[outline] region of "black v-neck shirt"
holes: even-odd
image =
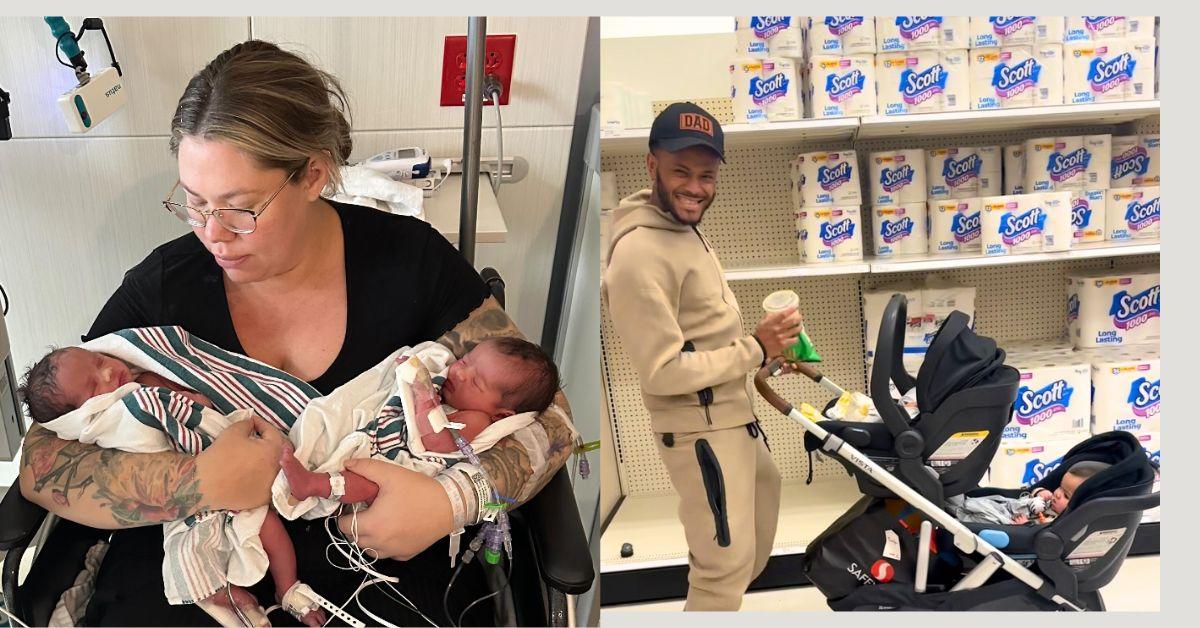
[[[427,223],[414,218],[387,214],[371,208],[329,201],[340,217],[344,241],[347,294],[347,326],[342,348],[328,369],[310,384],[325,395],[378,363],[397,348],[436,338],[466,318],[490,293],[481,278],[451,244]],[[194,234],[188,234],[156,248],[129,272],[97,317],[84,340],[131,327],[179,325],[192,334],[231,352],[244,353],[233,325],[225,293],[222,270]],[[213,621],[195,605],[171,606],[166,603],[162,577],[163,541],[161,525],[116,531],[98,574],[96,590],[84,618],[84,625],[213,625]],[[284,522],[295,545],[299,578],[336,604],[342,604],[362,580],[362,576],[332,568],[324,556],[329,540],[322,521]],[[441,618],[442,595],[450,576],[445,538],[408,562],[379,561],[374,568],[401,577],[397,587],[431,617]],[[488,590],[481,572],[473,565],[456,579],[450,603],[454,615]],[[361,598],[371,611],[402,626],[425,623],[383,596],[368,590]],[[274,603],[270,576],[252,589],[264,606]],[[480,603],[467,620],[488,623],[490,609]],[[300,625],[284,613],[272,613],[274,625]],[[371,624],[353,603],[346,609]]]

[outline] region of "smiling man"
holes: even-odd
[[[651,129],[647,162],[652,187],[625,198],[615,212],[608,267],[602,287],[614,326],[637,372],[659,451],[680,499],[679,513],[689,548],[689,590],[685,610],[737,610],[748,584],[764,569],[774,541],[779,507],[780,478],[753,410],[747,375],[796,341],[801,317],[796,310],[767,314],[752,335],[744,332],[740,310],[712,246],[697,227],[715,198],[719,166],[724,160],[722,128],[709,113],[691,102],[671,104],[656,118]]]

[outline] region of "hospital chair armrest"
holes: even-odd
[[[16,484],[8,489],[0,503],[0,551],[7,551],[15,548],[28,546],[47,514],[46,510],[25,498]]]
[[[536,560],[543,579],[550,587],[570,595],[579,595],[589,590],[595,577],[589,546],[578,513],[578,508],[566,468],[561,468],[541,491],[514,512],[513,516],[522,519],[530,531]]]

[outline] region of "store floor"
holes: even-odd
[[[1117,612],[1156,612],[1160,610],[1160,560],[1158,556],[1140,556],[1127,558],[1114,581],[1102,590],[1107,610]],[[807,586],[789,589],[755,592],[745,595],[742,611],[830,611],[823,596],[814,587]],[[681,611],[685,602],[681,599],[648,603],[602,607],[602,615],[632,611]]]

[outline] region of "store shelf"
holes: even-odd
[[[787,266],[780,266],[734,269],[726,269],[725,276],[728,281],[743,281],[767,279],[862,274],[869,273],[870,265],[864,261],[842,262],[803,264]]]
[[[1126,243],[1104,242],[1078,245],[1069,251],[993,256],[951,254],[914,256],[884,260],[870,260],[870,274],[879,274],[1022,264],[1080,259],[1151,254],[1160,252],[1160,243],[1156,241],[1149,243]]]
[[[859,126],[859,118],[834,118],[830,119],[809,119],[792,122],[772,122],[757,124],[733,124],[723,125],[726,148],[750,145],[784,144],[801,142],[851,140]],[[600,143],[601,151],[607,153],[624,153],[643,152],[648,149],[649,128],[609,132],[602,132]]]
[[[855,139],[871,139],[906,136],[931,136],[970,133],[1004,132],[1051,126],[1059,127],[1118,124],[1157,115],[1160,110],[1160,101],[1139,101],[1141,102],[1102,103],[985,111],[968,111],[890,116],[862,117]]]

